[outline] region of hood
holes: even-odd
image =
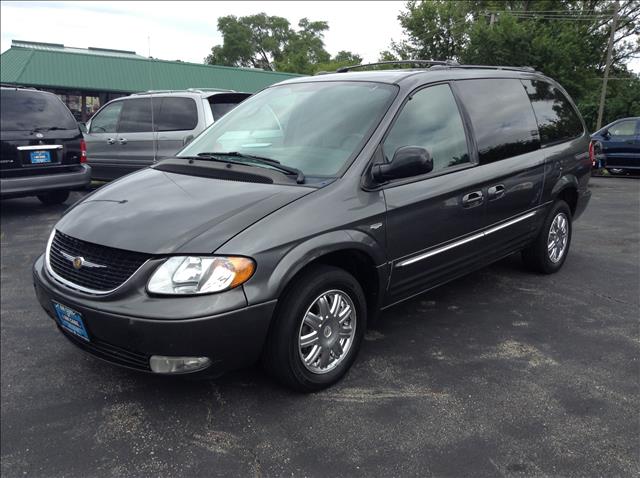
[[[250,183],[193,176],[150,169],[145,169],[114,182],[101,188],[71,208],[56,225],[56,229],[78,239],[115,248],[152,254],[187,253],[211,253],[241,231],[272,212],[313,191],[311,188],[286,185]]]

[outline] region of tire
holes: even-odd
[[[571,215],[570,209],[566,202],[562,200],[558,200],[553,204],[535,241],[528,247],[522,251],[523,262],[531,269],[537,272],[548,274],[556,273],[561,268],[565,261],[568,254],[571,241],[572,230]],[[551,231],[552,227],[554,228],[553,239],[555,237],[554,248],[550,250],[548,246],[551,239]],[[563,230],[567,232],[562,233]]]
[[[350,368],[356,357],[365,333],[367,314],[365,297],[360,284],[351,274],[337,267],[318,265],[310,268],[295,279],[295,284],[286,291],[279,302],[263,355],[263,362],[268,372],[284,385],[301,392],[311,392],[323,389],[339,381]],[[337,309],[332,313],[335,296],[340,297]],[[343,355],[335,356],[341,349]],[[304,355],[309,360],[305,365]],[[324,302],[325,293],[329,299]],[[327,319],[322,317],[325,312]]]
[[[68,190],[57,190],[59,191],[54,191],[42,194],[37,196],[40,201],[44,204],[49,205],[61,204],[67,200],[70,194]]]

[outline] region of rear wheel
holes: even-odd
[[[60,204],[67,200],[70,194],[68,190],[57,190],[59,191],[54,191],[38,195],[38,199],[43,203],[49,205]]]
[[[558,200],[552,207],[536,239],[529,247],[522,251],[523,260],[528,267],[538,272],[549,274],[557,272],[563,265],[568,253],[571,240],[572,227],[571,220],[571,212],[566,202],[562,200]]]
[[[268,371],[283,384],[299,391],[309,392],[323,389],[337,382],[347,371],[355,359],[366,328],[366,307],[364,294],[360,285],[354,277],[345,271],[335,267],[320,265],[311,268],[296,279],[295,285],[285,293],[278,307],[266,346],[263,360]]]

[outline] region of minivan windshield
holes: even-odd
[[[25,131],[61,129],[66,130],[79,128],[76,121],[66,106],[55,95],[45,92],[25,90],[1,89],[0,93],[1,131]]]
[[[236,153],[233,161],[242,161],[243,155],[260,157],[278,161],[282,165],[300,170],[307,176],[331,177],[336,175],[355,154],[377,124],[397,93],[397,86],[370,82],[326,82],[286,84],[269,88],[241,103],[178,153],[178,157],[204,157],[218,153]],[[264,161],[260,166],[271,167]]]

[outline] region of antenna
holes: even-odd
[[[151,121],[153,152],[153,157],[152,159],[154,163],[157,161],[157,134],[155,126],[154,112],[154,108],[153,93],[150,94],[151,116]],[[151,63],[153,60],[151,56],[151,44],[150,35],[148,35],[148,56],[149,66],[148,70],[149,74],[149,85],[152,92],[153,89],[153,74],[151,68]]]

